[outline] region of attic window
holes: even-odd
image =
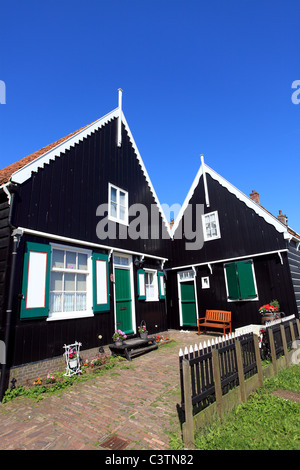
[[[217,211],[206,214],[203,214],[202,217],[203,228],[204,236],[204,240],[207,241],[215,239],[221,238],[220,229],[219,225],[218,212]]]
[[[128,225],[128,192],[121,189],[109,183],[109,211],[108,218],[113,221],[124,224]]]

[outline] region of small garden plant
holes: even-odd
[[[64,372],[54,374],[50,372],[44,377],[39,377],[35,380],[33,382],[31,386],[18,386],[12,389],[7,390],[3,398],[2,403],[5,403],[19,396],[24,396],[38,400],[42,399],[47,394],[63,390],[75,384],[89,379],[94,377],[95,372],[100,375],[124,361],[124,358],[116,356],[100,355],[90,361],[86,360],[82,360],[81,374],[68,377],[64,375]]]

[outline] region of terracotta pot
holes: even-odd
[[[264,324],[269,321],[272,321],[276,319],[276,314],[271,312],[266,312],[262,314],[261,319],[262,324]]]

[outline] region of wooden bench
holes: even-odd
[[[230,329],[230,333],[232,332],[231,321],[231,311],[211,310],[206,310],[205,317],[199,318],[198,321],[198,334],[199,336],[202,332],[206,332],[206,327],[215,328],[223,328],[223,334],[225,335],[226,330]],[[201,327],[204,327],[204,331],[201,331]]]

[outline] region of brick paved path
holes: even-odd
[[[179,348],[200,342],[196,332],[181,332],[172,330],[166,334],[177,342],[175,346],[163,347],[139,357],[134,358],[131,363],[127,361],[107,372],[103,375],[75,385],[57,394],[47,396],[38,402],[25,397],[20,397],[4,404],[0,404],[0,449],[51,450],[103,450],[101,445],[110,437],[119,438],[127,441],[126,450],[169,450],[170,432],[180,433],[176,405],[180,400],[178,357]],[[201,336],[201,341],[206,340],[207,336]]]

